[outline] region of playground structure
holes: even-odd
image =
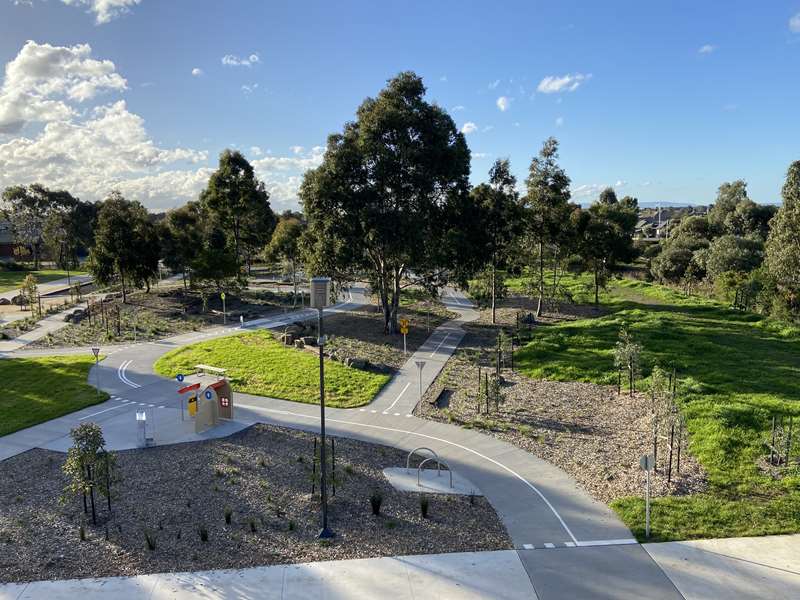
[[[195,433],[199,434],[217,425],[220,419],[229,420],[233,419],[234,412],[233,408],[234,402],[232,389],[228,380],[223,377],[207,385],[203,389],[203,384],[198,382],[179,388],[178,393],[183,397],[187,394],[181,404],[181,420],[194,419]]]

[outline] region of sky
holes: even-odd
[[[746,179],[750,195],[756,202],[778,203],[786,169],[800,154],[800,0],[644,2],[640,1],[414,1],[116,0],[0,0],[0,60],[5,66],[0,84],[0,187],[35,182],[66,189],[85,200],[99,200],[115,188],[153,210],[169,209],[196,198],[225,147],[243,151],[269,189],[274,210],[297,209],[297,190],[305,170],[321,163],[327,136],[340,131],[366,97],[373,96],[397,73],[411,69],[424,78],[428,99],[448,110],[472,150],[472,183],[484,182],[493,160],[508,157],[522,187],[530,161],[549,135],[560,140],[560,161],[571,178],[573,199],[587,205],[608,185],[643,202],[711,203],[720,182]]]

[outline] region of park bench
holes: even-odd
[[[215,367],[208,365],[200,364],[195,365],[196,375],[198,376],[202,376],[206,373],[211,373],[216,375],[219,377],[224,377],[226,373],[226,369],[222,368]]]

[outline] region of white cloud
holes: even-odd
[[[490,153],[478,152],[474,152],[476,153],[472,153],[472,157],[478,159],[482,159],[486,158],[490,156]]]
[[[501,96],[496,100],[496,104],[499,110],[504,112],[510,108],[511,99],[505,96]]]
[[[789,20],[788,26],[790,31],[794,33],[800,33],[800,11],[798,13],[792,16]]]
[[[4,81],[0,91],[0,134],[20,132],[28,123],[44,123],[69,118],[77,114],[74,103],[83,103],[106,91],[124,91],[127,87],[127,81],[116,72],[114,62],[91,59],[91,48],[87,43],[70,47],[59,47],[28,41],[13,60],[6,64]]]
[[[246,94],[250,94],[254,92],[254,91],[258,89],[259,85],[258,83],[254,83],[252,84],[245,84],[241,86],[242,91]]]
[[[705,44],[698,49],[698,53],[701,54],[709,54],[715,51],[717,48],[716,46],[709,44]]]
[[[466,107],[462,105],[457,105],[453,107],[452,107],[451,111],[453,112],[462,111],[466,109]]]
[[[204,73],[202,69],[195,67],[197,68],[193,68],[191,72],[192,76],[197,77],[202,76]]]
[[[306,170],[317,167],[322,163],[325,147],[315,146],[308,152],[301,151],[290,157],[276,157],[268,156],[252,162],[258,177],[264,181],[266,187],[270,194],[270,202],[275,212],[280,212],[288,208],[295,209],[299,207],[298,191],[301,184],[303,174]],[[298,145],[292,148],[300,148]]]
[[[568,74],[561,76],[548,76],[541,80],[537,87],[537,91],[547,94],[569,91],[570,92],[577,90],[580,85],[591,78],[591,74],[586,74],[576,73],[574,74]]]
[[[623,180],[617,180],[613,186],[606,183],[584,184],[572,189],[572,196],[580,198],[595,197],[599,195],[604,190],[609,187],[618,188],[626,186],[628,182]]]
[[[61,0],[64,4],[76,6],[86,6],[87,10],[95,14],[96,24],[102,24],[107,23],[122,14],[129,12],[129,7],[139,4],[142,0]]]
[[[257,157],[262,155],[264,153],[262,149],[258,146],[251,146],[250,151],[252,155]]]
[[[325,146],[315,146],[307,153],[302,146],[292,146],[293,156],[285,157],[266,156],[253,162],[253,166],[265,173],[273,173],[277,171],[290,171],[295,170],[304,171],[319,166],[322,162],[325,151]],[[299,147],[300,151],[294,151]]]
[[[480,131],[484,132],[488,132],[493,130],[495,126],[491,125],[487,125]]]
[[[462,127],[460,131],[465,135],[468,135],[476,131],[477,131],[478,127],[474,122],[468,121]]]
[[[564,118],[560,116],[556,118],[555,123],[556,126],[559,127],[563,126],[564,122]]]
[[[147,135],[142,117],[128,111],[124,99],[93,106],[86,105],[104,91],[124,91],[126,84],[112,62],[92,59],[89,45],[57,47],[27,42],[16,57],[6,65],[5,75],[0,92],[0,189],[11,185],[38,182],[48,186],[64,188],[86,200],[101,199],[113,188],[134,190],[144,198],[153,198],[160,194],[174,204],[191,183],[198,180],[197,169],[176,171],[176,163],[193,164],[207,160],[207,153],[185,148],[162,149]]]
[[[290,147],[290,151],[295,155],[299,155],[303,153],[305,149],[303,146],[296,145]]]
[[[94,13],[96,24],[104,24],[121,15],[129,12],[129,7],[139,4],[142,0],[60,0],[64,5],[87,7],[87,12]],[[33,0],[12,0],[15,5],[33,5]]]
[[[260,58],[258,53],[253,53],[247,57],[241,58],[235,55],[229,54],[224,56],[221,60],[223,65],[228,66],[241,66],[250,67],[260,62]]]
[[[501,81],[501,80],[498,79],[488,85],[488,87],[490,90],[494,90],[495,89],[500,85]]]
[[[446,82],[448,81],[448,77],[446,75],[442,75],[439,80],[442,82]]]

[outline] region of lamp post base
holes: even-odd
[[[328,528],[323,528],[318,535],[318,539],[330,539],[334,538],[336,534]]]

